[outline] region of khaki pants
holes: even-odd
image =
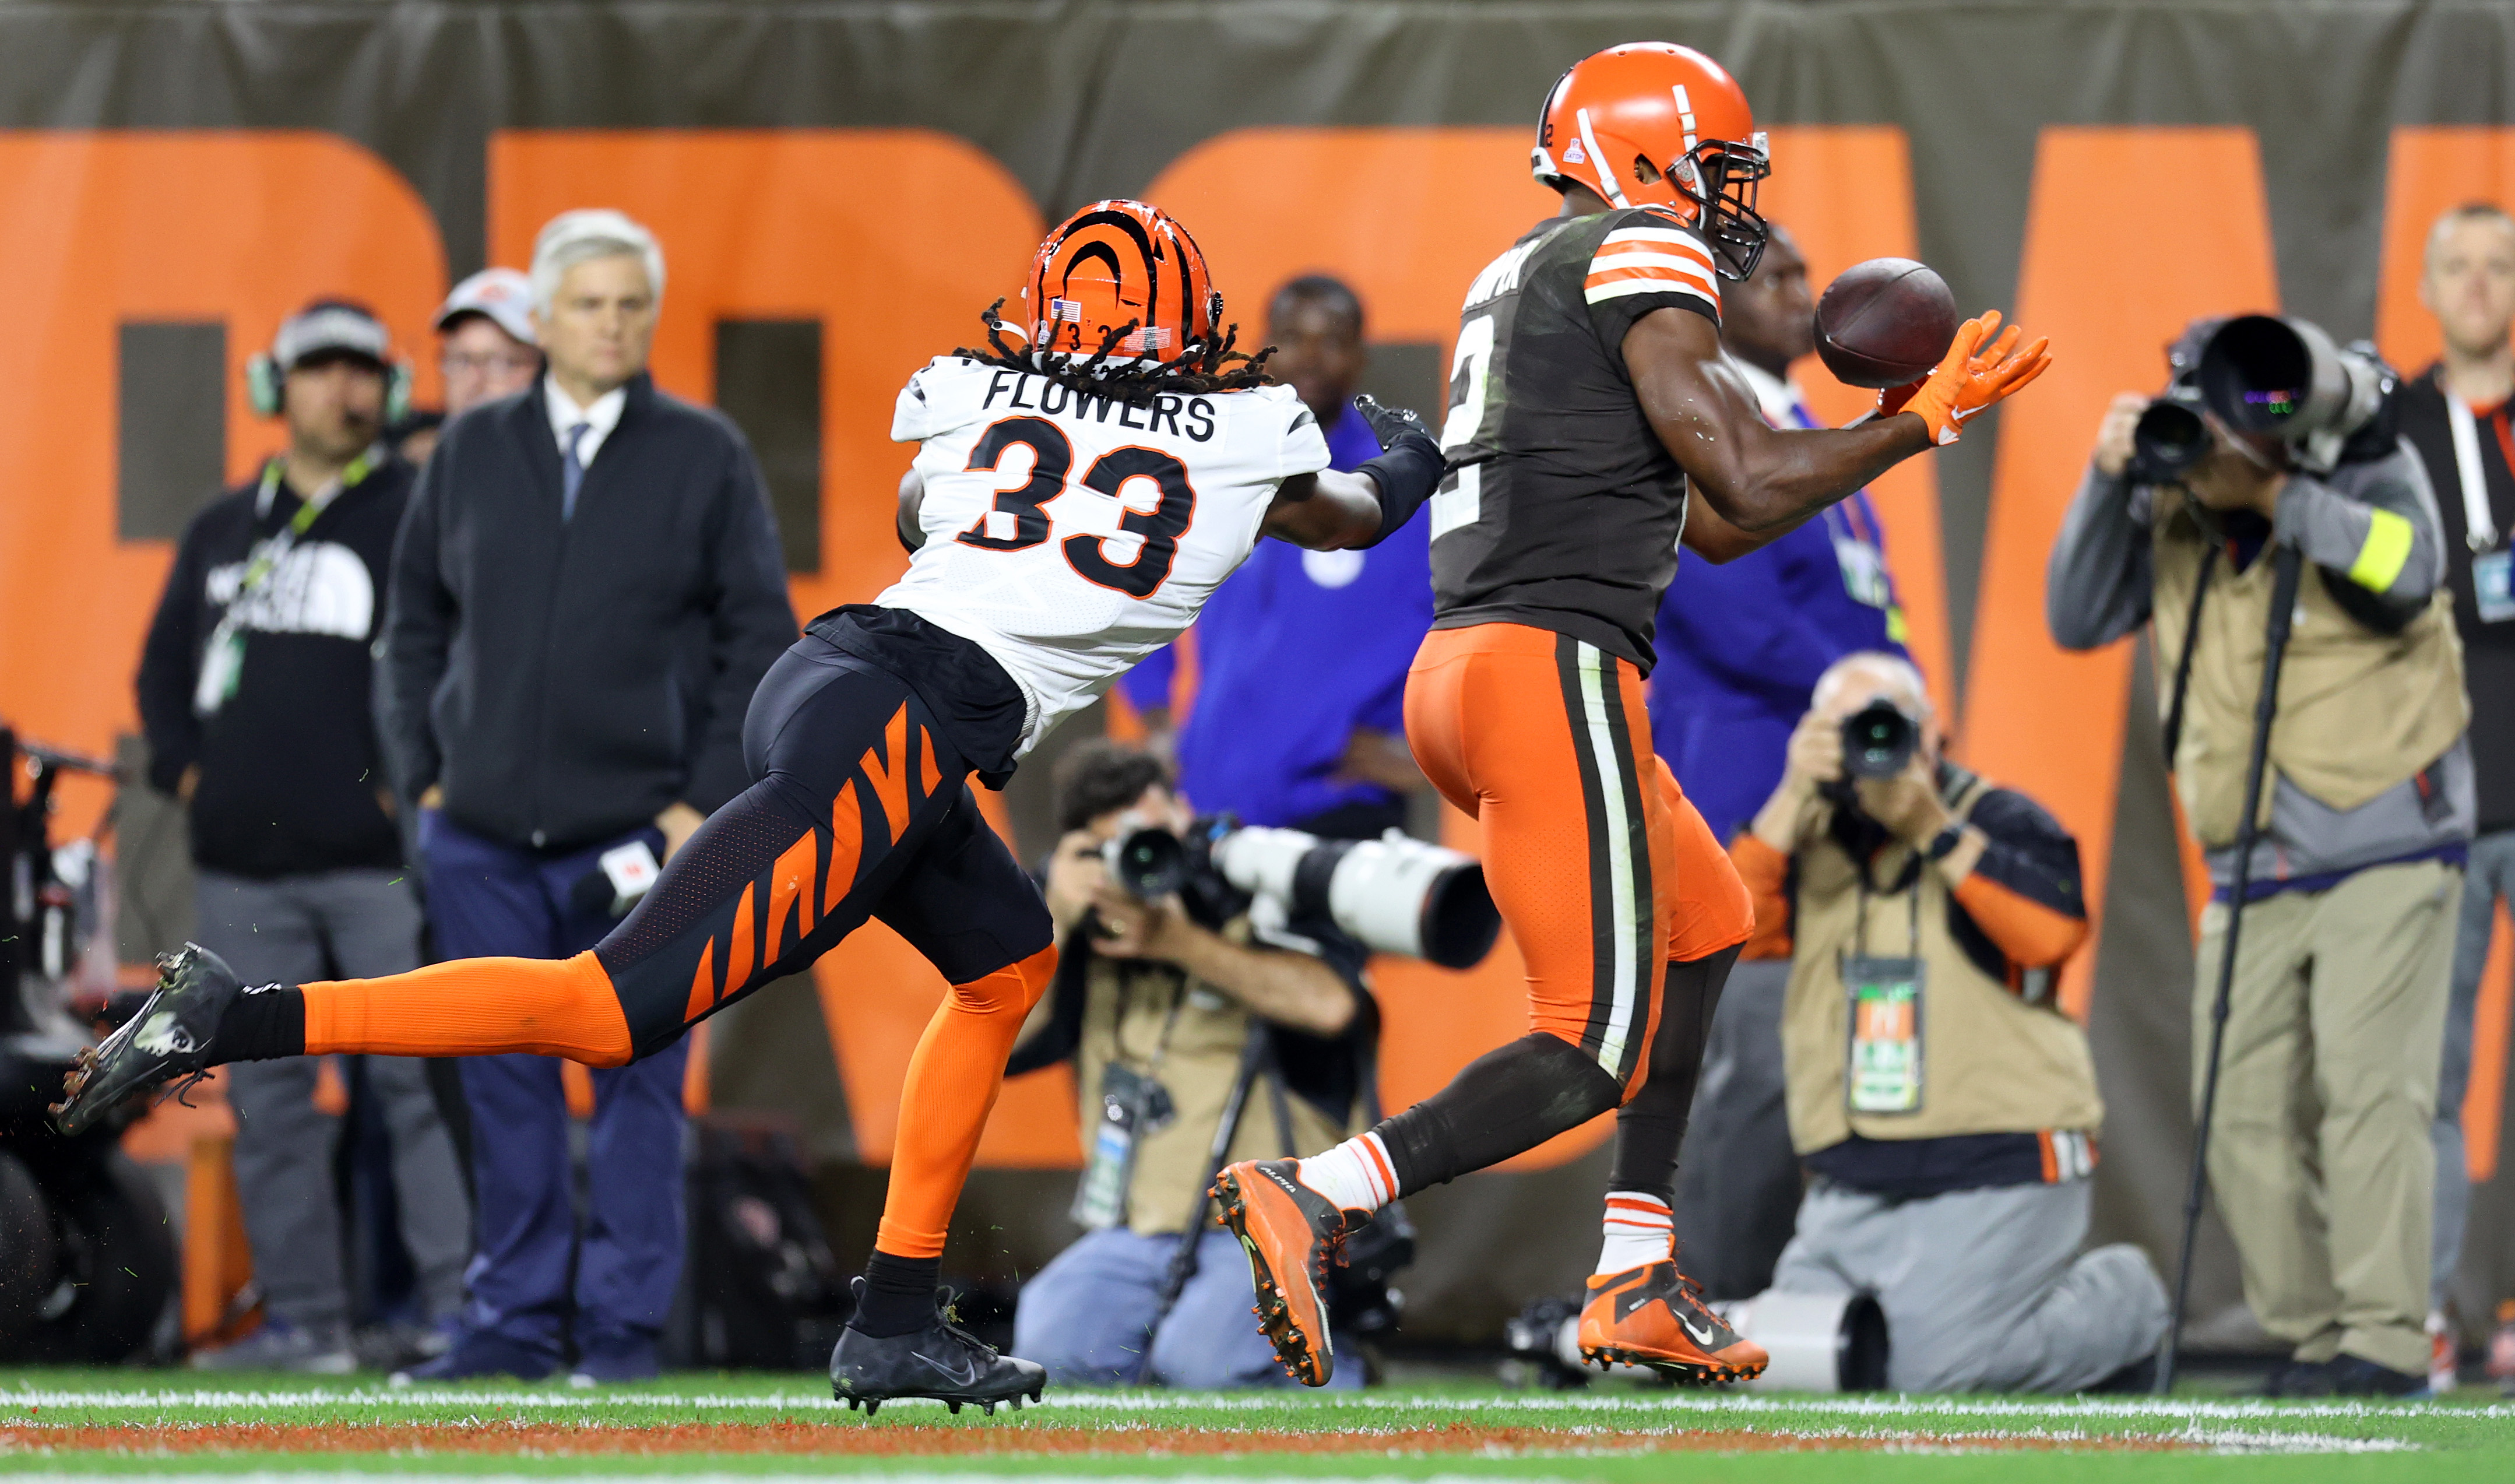
[[[2425,1371],[2434,1156],[2430,1138],[2461,872],[2452,865],[2424,862],[2368,869],[2326,891],[2280,893],[2246,907],[2207,1168],[2218,1207],[2239,1250],[2246,1295],[2262,1327],[2309,1362],[2345,1352],[2408,1374]],[[2228,912],[2215,902],[2205,912],[2194,1001],[2196,1107],[2208,1047],[2208,1023]]]

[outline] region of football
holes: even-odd
[[[1826,289],[1816,308],[1817,351],[1832,375],[1846,385],[1876,390],[1908,385],[1926,376],[1946,352],[1960,322],[1953,296],[1941,277],[1924,264],[1902,258],[1876,258],[1857,265],[1842,272]]]

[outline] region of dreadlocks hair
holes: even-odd
[[[1195,394],[1247,390],[1271,383],[1263,367],[1277,348],[1269,346],[1253,354],[1236,350],[1237,324],[1229,325],[1220,337],[1195,337],[1184,342],[1177,359],[1139,367],[1107,363],[1116,347],[1138,327],[1138,320],[1112,328],[1090,357],[1018,349],[1005,340],[1001,309],[1006,300],[1001,296],[981,313],[990,350],[955,349],[954,355],[1001,368],[1042,376],[1074,392],[1135,405],[1147,404],[1157,393]]]

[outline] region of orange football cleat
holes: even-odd
[[[1587,1279],[1588,1297],[1580,1316],[1577,1340],[1582,1359],[1601,1364],[1624,1363],[1648,1367],[1682,1383],[1710,1384],[1753,1379],[1770,1361],[1765,1351],[1737,1334],[1704,1303],[1699,1288],[1670,1259]]]
[[[1260,1326],[1290,1377],[1308,1386],[1323,1386],[1333,1378],[1335,1362],[1327,1307],[1321,1294],[1328,1262],[1339,1257],[1345,1226],[1345,1213],[1299,1179],[1297,1161],[1286,1159],[1233,1164],[1221,1172],[1212,1192],[1221,1205],[1220,1222],[1241,1242],[1249,1261]]]

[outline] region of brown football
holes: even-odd
[[[1901,258],[1879,258],[1861,263],[1840,273],[1826,289],[1816,308],[1817,351],[1831,373],[1845,385],[1876,390],[1904,386],[1927,376],[1946,352],[1960,322],[1953,296],[1938,274],[1922,263]]]

